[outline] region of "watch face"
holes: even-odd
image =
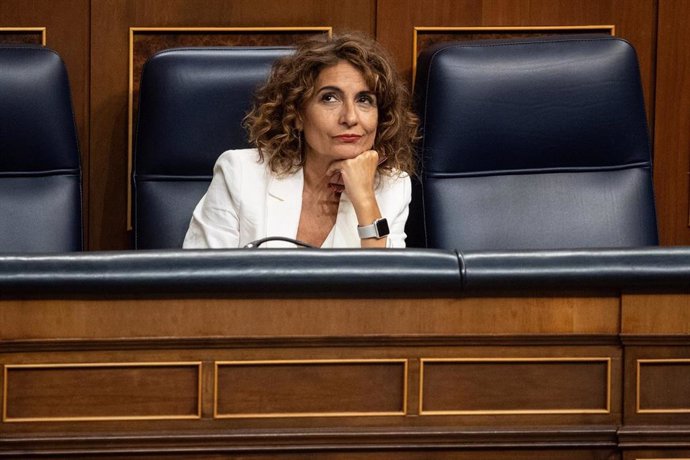
[[[375,223],[377,231],[377,235],[379,238],[385,236],[389,235],[389,233],[390,233],[388,224],[387,219],[383,218],[378,220]]]

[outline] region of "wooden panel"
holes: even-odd
[[[216,418],[338,416],[406,415],[407,360],[361,360],[220,362],[216,364],[216,383],[214,413]]]
[[[0,27],[0,44],[40,45],[45,46],[46,44],[46,27]]]
[[[690,335],[690,295],[686,294],[623,294],[622,299],[622,323],[621,330],[622,334],[639,335]]]
[[[654,147],[655,155],[655,188],[661,243],[668,245],[690,245],[690,230],[688,226],[690,184],[688,180],[690,165],[690,57],[687,45],[690,41],[690,29],[687,25],[687,19],[690,15],[690,0],[659,1],[659,20],[658,39],[656,111]]]
[[[306,451],[297,453],[245,454],[232,455],[232,460],[378,460],[525,460],[615,460],[621,458],[610,449],[537,449],[519,450],[499,449],[464,451],[445,449],[433,449],[417,452],[406,450],[386,448],[386,452],[334,452],[330,451],[312,452]],[[165,460],[172,459],[177,460],[182,458],[198,460],[219,460],[228,459],[226,455],[205,454],[200,452],[189,456],[177,456],[145,457],[152,460]],[[130,457],[108,455],[108,459],[117,460]],[[70,457],[79,460],[87,457]]]
[[[139,459],[154,460],[178,460],[182,459],[197,460],[267,460],[444,460],[617,460],[622,457],[611,447],[570,447],[566,448],[550,447],[534,447],[526,449],[506,448],[472,448],[465,450],[444,446],[425,449],[415,446],[412,450],[397,446],[382,446],[377,450],[360,445],[348,448],[325,442],[314,448],[295,448],[278,450],[268,449],[263,446],[253,446],[235,450],[227,449],[217,449],[229,453],[223,454],[210,453],[207,447],[189,448],[187,454],[176,452],[174,447],[160,447],[153,453],[149,453],[144,456],[136,453],[137,447],[130,448],[131,454],[107,454],[107,460]],[[94,460],[95,455],[73,455],[69,456],[70,460]],[[658,460],[670,459],[673,457],[663,457]],[[271,450],[270,454],[265,452]]]
[[[632,449],[634,450],[625,451],[623,455],[623,460],[690,460],[690,450],[680,449],[649,450],[644,450]]]
[[[83,338],[168,337],[336,337],[398,335],[505,335],[617,335],[619,324],[619,301],[617,297],[554,297],[532,298],[400,299],[177,299],[105,300],[58,300],[32,301],[10,300],[0,301],[1,339],[10,340]]]
[[[455,347],[424,345],[424,337],[419,337],[416,345],[404,347],[390,345],[387,341],[368,346],[354,345],[329,346],[322,341],[306,346],[290,347],[275,341],[215,348],[185,347],[184,342],[153,351],[145,348],[127,348],[50,352],[37,350],[25,353],[0,353],[0,363],[42,363],[48,358],[54,362],[70,362],[78,358],[96,362],[135,357],[143,362],[203,361],[202,419],[151,419],[123,420],[101,419],[88,423],[66,420],[47,423],[0,423],[0,457],[15,448],[44,453],[58,450],[64,455],[128,452],[137,459],[141,452],[179,454],[185,452],[193,458],[201,446],[208,452],[263,454],[279,458],[287,453],[336,452],[353,454],[368,446],[364,452],[388,452],[391,459],[393,446],[405,453],[417,448],[419,452],[455,451],[462,458],[481,446],[482,452],[491,449],[508,454],[517,450],[547,451],[556,456],[535,458],[563,458],[556,455],[563,446],[589,452],[610,451],[615,444],[617,427],[620,423],[620,408],[617,414],[521,414],[473,416],[439,415],[419,417],[417,412],[419,369],[418,356],[533,356],[539,352],[549,357],[572,356],[578,353],[593,356],[616,355],[616,347],[560,346],[506,347]],[[231,371],[219,379],[226,390],[218,395],[227,399],[219,404],[221,418],[214,417],[213,402],[214,364],[229,361],[247,363],[249,379],[233,371],[246,372],[231,365],[221,364],[221,372]],[[165,387],[156,397],[157,401],[171,405],[172,386],[177,383],[181,393],[177,401],[188,400],[185,382],[166,382],[167,374],[158,377]],[[236,407],[244,410],[260,407],[262,416],[277,404],[285,416],[226,418]],[[409,409],[405,416],[400,412],[404,382],[404,365],[400,357],[410,361],[408,380]],[[305,405],[322,412],[317,416],[299,416]],[[257,372],[250,361],[269,362],[267,368]],[[621,393],[619,372],[613,386],[614,392]],[[371,416],[373,411],[383,410],[385,414],[392,409],[395,414]],[[616,395],[611,403],[615,408],[621,399]],[[99,399],[114,396],[98,394]],[[281,371],[276,363],[287,366]],[[88,341],[96,349],[98,342]],[[364,406],[365,412],[353,412]]]
[[[45,45],[59,53],[65,64],[70,83],[75,120],[79,141],[83,172],[82,179],[83,184],[82,205],[84,214],[85,236],[88,236],[88,208],[90,184],[89,167],[90,162],[89,141],[90,130],[89,117],[89,96],[88,79],[90,71],[89,46],[90,21],[89,8],[90,0],[1,0],[0,5],[0,26],[7,27],[34,28],[45,28]],[[41,39],[39,33],[34,31],[22,37],[15,35],[15,39],[25,42],[35,43]],[[0,42],[6,41],[0,35]]]
[[[54,421],[165,419],[200,418],[200,363],[122,363],[112,364],[89,364],[6,365],[4,369],[3,402],[3,422],[41,422]]]
[[[509,414],[540,414],[609,413],[611,406],[611,360],[607,358],[477,358],[473,359],[422,359],[420,415],[444,414],[467,415]]]
[[[627,346],[625,352],[624,399],[624,417],[625,427],[642,427],[672,425],[690,425],[690,393],[688,393],[688,383],[690,379],[690,346],[664,345],[660,339],[655,346]],[[633,433],[636,442],[646,442],[651,445],[672,440],[662,431],[652,429],[642,433]],[[680,433],[673,443],[681,439],[690,442],[688,435]]]
[[[92,53],[94,57],[91,78],[91,117],[93,121],[91,145],[93,160],[91,171],[93,178],[91,213],[91,225],[93,229],[89,241],[90,249],[124,249],[132,247],[127,229],[128,133],[127,127],[128,85],[128,30],[133,27],[331,27],[335,30],[360,30],[374,34],[374,0],[356,0],[348,3],[347,8],[343,8],[342,3],[335,0],[289,0],[278,2],[270,0],[205,0],[201,8],[198,3],[185,0],[104,0],[92,3]]]
[[[637,360],[637,413],[685,413],[690,414],[690,358],[686,359],[645,359]]]

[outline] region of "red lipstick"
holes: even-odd
[[[345,134],[341,135],[335,136],[335,138],[342,142],[347,143],[352,143],[356,142],[362,137],[361,135],[351,134]]]

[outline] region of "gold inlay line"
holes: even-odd
[[[690,364],[690,358],[664,358],[662,359],[637,359],[636,364],[636,413],[674,414],[685,413],[690,413],[690,408],[679,408],[673,409],[669,408],[651,409],[641,409],[641,364]]]
[[[112,421],[135,420],[179,420],[200,419],[202,414],[202,361],[185,362],[134,362],[92,363],[66,363],[44,364],[5,364],[3,369],[2,414],[2,421],[7,423],[22,422],[65,422],[88,421]],[[8,417],[8,370],[13,369],[69,369],[92,368],[117,368],[120,367],[197,367],[197,373],[197,413],[190,415],[163,415],[141,416],[87,416],[65,417],[20,417],[12,418]]]
[[[47,27],[0,27],[0,33],[5,32],[39,32],[41,35],[41,45],[46,47],[47,39]]]
[[[407,416],[408,371],[408,360],[404,358],[383,359],[307,359],[285,360],[259,360],[237,361],[216,361],[214,367],[213,408],[213,418],[218,419],[263,418],[293,418],[316,417],[345,417],[356,416],[360,417],[377,416]],[[218,410],[218,394],[219,388],[218,381],[219,367],[224,366],[282,365],[307,364],[379,364],[403,364],[403,398],[401,411],[355,412],[293,412],[220,414]]]
[[[530,415],[541,414],[545,415],[562,414],[609,414],[611,410],[612,374],[612,359],[608,357],[566,357],[562,358],[550,357],[540,357],[534,358],[522,357],[514,358],[420,358],[419,405],[419,415]],[[607,367],[606,374],[606,399],[605,408],[601,409],[509,409],[483,410],[479,409],[467,410],[440,410],[432,411],[423,409],[424,368],[426,363],[508,363],[511,362],[519,363],[524,362],[530,363],[551,362],[575,363],[580,362],[605,363]]]

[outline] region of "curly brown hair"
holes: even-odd
[[[314,95],[316,78],[324,68],[332,66],[343,60],[349,62],[363,74],[365,80],[376,96],[378,112],[378,124],[374,147],[380,155],[389,158],[379,166],[379,171],[391,172],[395,170],[413,174],[415,170],[414,144],[418,139],[418,118],[410,108],[409,92],[395,70],[388,52],[374,40],[359,34],[347,33],[325,39],[311,39],[302,43],[292,55],[280,59],[274,63],[268,81],[257,90],[253,106],[243,123],[249,134],[249,141],[258,149],[261,162],[267,160],[271,170],[280,176],[294,172],[304,165],[302,135],[298,128],[301,112],[306,102]]]

